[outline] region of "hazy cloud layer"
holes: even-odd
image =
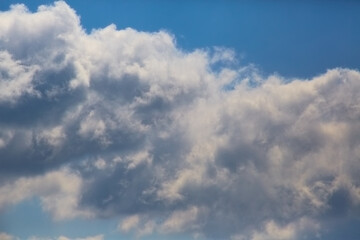
[[[29,238],[28,240],[103,240],[104,238],[104,236],[102,235],[95,235],[97,236],[92,236],[81,238],[67,238],[69,237],[62,236],[55,238],[46,238],[38,237],[34,236]]]
[[[360,136],[360,72],[348,69],[332,69],[322,75],[307,80],[285,79],[279,76],[262,77],[251,67],[239,68],[232,51],[220,48],[209,51],[184,52],[177,47],[173,36],[167,32],[145,33],[131,29],[119,30],[113,25],[87,33],[82,28],[75,12],[65,2],[57,2],[52,6],[42,6],[33,14],[22,5],[16,5],[0,14],[0,209],[36,195],[41,199],[44,209],[51,212],[56,220],[78,217],[120,217],[118,230],[140,236],[151,234],[192,233],[196,237],[246,239],[295,239],[319,232],[329,219],[358,217],[360,212]]]

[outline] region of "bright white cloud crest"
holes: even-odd
[[[131,29],[119,30],[113,25],[87,33],[81,28],[79,18],[67,4],[60,1],[51,6],[41,6],[36,13],[31,13],[22,5],[13,6],[11,10],[0,13],[0,171],[7,177],[0,179],[0,208],[34,196],[40,197],[44,207],[58,219],[78,217],[121,216],[119,231],[133,232],[139,236],[154,233],[167,234],[185,232],[208,238],[258,239],[300,239],[304,231],[318,231],[321,224],[327,224],[324,218],[358,216],[360,203],[359,159],[360,155],[360,73],[356,70],[334,69],[312,79],[304,80],[287,80],[278,76],[262,77],[251,67],[241,68],[228,67],[235,61],[233,52],[218,47],[212,52],[200,50],[185,52],[177,49],[173,36],[166,32],[146,33]],[[215,72],[214,63],[221,66]]]

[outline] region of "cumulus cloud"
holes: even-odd
[[[173,35],[163,31],[151,33],[140,32],[130,28],[119,30],[113,25],[87,33],[82,29],[78,16],[65,2],[59,1],[50,6],[42,6],[34,13],[29,12],[24,5],[15,5],[8,11],[0,13],[0,208],[37,195],[41,199],[44,209],[51,212],[56,219],[80,217],[121,217],[118,231],[133,232],[139,236],[153,233],[166,234],[185,232],[211,239],[237,238],[250,239],[300,239],[301,231],[312,228],[303,219],[320,225],[331,219],[359,216],[360,204],[359,161],[360,71],[348,69],[333,69],[311,79],[285,79],[278,75],[263,77],[252,67],[238,67],[234,53],[222,48],[184,52],[177,47]]]

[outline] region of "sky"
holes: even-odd
[[[277,1],[267,0],[239,1],[99,1],[52,1],[36,0],[23,2],[6,0],[0,2],[0,240],[28,239],[33,240],[191,239],[275,240],[356,239],[360,234],[360,133],[358,120],[360,116],[360,1]]]

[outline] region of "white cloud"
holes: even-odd
[[[231,236],[232,240],[281,240],[304,239],[308,239],[308,236],[315,236],[320,228],[319,224],[314,221],[310,219],[304,218],[300,218],[299,220],[282,225],[277,223],[273,220],[269,220],[264,223],[262,227],[258,230],[253,231],[249,234],[239,234]]]
[[[104,239],[104,235],[94,235],[96,236],[92,236],[77,238],[71,238],[64,236],[60,236],[57,238],[50,238],[38,237],[34,236],[29,238],[28,240],[102,240]]]
[[[196,207],[189,207],[189,208],[183,211],[177,210],[179,211],[175,211],[165,220],[160,228],[160,231],[167,233],[180,232],[184,232],[184,230],[194,228],[194,225],[196,225],[197,217],[198,217],[199,209]]]
[[[289,240],[296,239],[301,236],[302,237],[306,236],[305,235],[304,229],[306,229],[306,231],[317,231],[319,227],[319,225],[308,219],[300,219],[299,221],[290,223],[284,226],[280,226],[280,225],[271,220],[265,223],[264,227],[263,232],[254,232],[252,235],[251,240],[270,240],[274,239],[281,240]]]
[[[360,148],[359,127],[360,107],[360,71],[345,69],[334,69],[309,80],[284,79],[280,76],[263,77],[252,67],[237,67],[233,51],[217,47],[212,53],[204,50],[185,52],[176,47],[174,36],[164,31],[152,33],[140,32],[130,28],[119,30],[113,25],[87,33],[82,30],[78,15],[64,2],[60,1],[50,6],[43,6],[35,13],[31,13],[22,5],[16,5],[10,11],[0,12],[0,157],[0,170],[5,177],[0,179],[0,208],[37,195],[45,208],[57,219],[96,216],[124,216],[119,229],[140,236],[153,233],[168,234],[178,232],[188,232],[199,236],[225,238],[235,236],[247,239],[296,238],[300,219],[310,219],[317,223],[324,223],[323,219],[349,215],[358,216],[360,205],[360,185],[358,180]],[[220,64],[219,70],[213,69],[214,64]]]
[[[9,53],[0,49],[0,103],[14,103],[20,97],[25,94],[32,95],[36,95],[36,91],[34,91],[32,83],[32,79],[35,72],[38,68],[36,65],[28,66],[22,65],[19,61],[15,61]]]
[[[13,137],[14,136],[13,131],[9,130],[1,130],[0,133],[0,149],[6,147],[6,145],[10,142]]]
[[[82,137],[87,138],[96,139],[100,139],[105,142],[106,142],[106,138],[105,134],[106,130],[106,125],[103,120],[99,119],[96,119],[92,110],[87,117],[80,123],[80,128],[78,132]]]
[[[16,238],[13,236],[3,232],[0,232],[0,240],[15,240],[19,238]]]
[[[270,221],[265,225],[265,229],[264,233],[255,233],[252,238],[252,240],[269,240],[273,239],[284,240],[290,240],[295,238],[295,230],[293,226],[292,225],[288,225],[283,227],[278,226],[277,224],[272,221]]]
[[[31,197],[36,196],[40,197],[44,209],[51,212],[55,219],[61,220],[80,216],[87,217],[91,216],[91,213],[87,211],[78,209],[78,205],[81,194],[82,180],[77,174],[72,173],[66,169],[62,169],[58,171],[49,172],[42,176],[30,177],[22,177],[13,182],[8,183],[0,187],[0,191],[1,195],[0,200],[0,209],[20,202]]]
[[[155,221],[151,220],[148,220],[139,215],[134,215],[127,217],[120,222],[117,228],[117,230],[123,233],[127,233],[131,232],[135,234],[137,238],[140,238],[146,235],[149,235],[153,233],[158,227],[158,226]]]
[[[65,134],[62,126],[57,126],[50,129],[44,129],[41,134],[38,135],[38,141],[44,141],[48,144],[54,147],[60,147],[60,146],[66,138],[66,134]]]
[[[104,238],[104,236],[102,235],[95,235],[97,236],[92,236],[81,238],[69,238],[64,236],[60,236],[57,240],[72,240],[70,239],[77,240],[103,240]]]
[[[127,232],[128,232],[134,228],[136,228],[139,223],[140,219],[138,215],[134,215],[129,217],[128,217],[121,222],[121,224],[119,224],[118,229],[119,230],[126,233]]]
[[[139,237],[140,237],[154,233],[155,229],[156,229],[157,225],[155,222],[155,221],[150,220],[146,222],[145,222],[143,226],[142,227],[141,229],[140,227],[136,233],[136,236]]]

